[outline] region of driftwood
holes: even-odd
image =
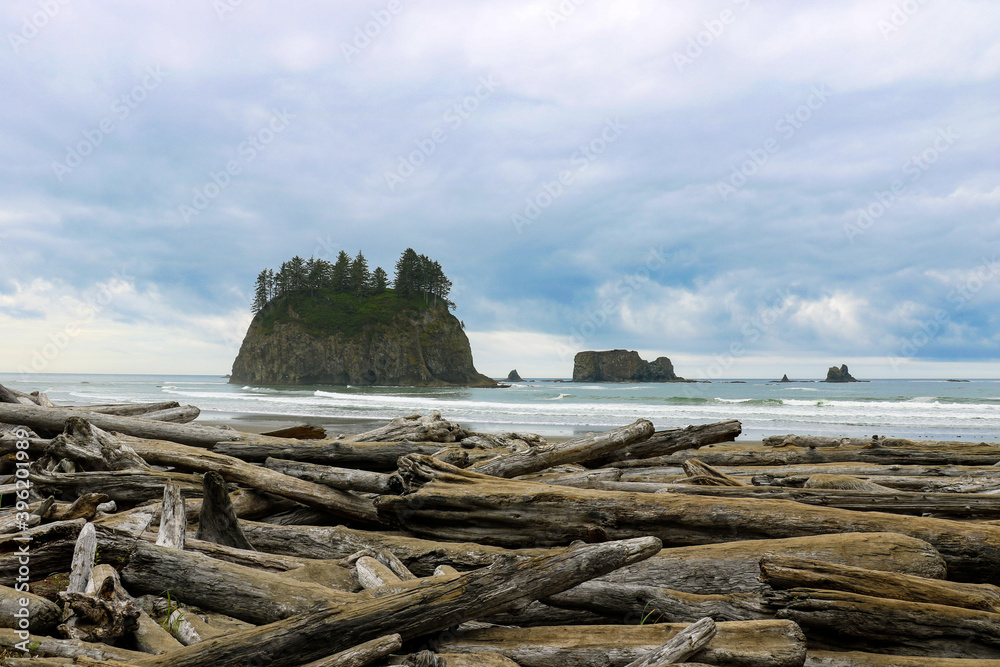
[[[658,624],[639,626],[561,626],[530,628],[494,628],[470,631],[438,645],[437,650],[473,653],[482,651],[499,653],[513,660],[522,667],[563,667],[571,665],[606,665],[610,667],[622,667],[645,656],[682,631],[688,624]],[[693,658],[711,664],[753,667],[800,667],[806,654],[805,637],[794,623],[778,620],[718,623],[716,636]]]
[[[225,482],[220,474],[214,471],[210,471],[204,474],[204,491],[197,535],[197,539],[242,549],[253,550],[242,531],[232,505]]]
[[[853,651],[845,652],[810,650],[807,655],[804,667],[1000,667],[1000,660],[932,657],[934,658],[879,654]]]
[[[888,652],[904,655],[1000,659],[1000,614],[935,604],[920,603],[865,596],[852,593],[804,588],[773,592],[769,597],[769,603],[777,608],[778,617],[793,620],[809,633],[822,639],[828,637],[842,647],[862,649],[874,645]]]
[[[170,440],[175,442],[206,447],[210,447],[220,442],[238,440],[255,439],[251,436],[231,430],[196,424],[178,424],[149,420],[133,417],[87,412],[84,417],[90,424],[106,431],[112,431],[141,438]],[[16,405],[0,403],[0,422],[26,425],[32,428],[61,432],[65,429],[69,419],[81,417],[81,411],[67,408],[45,408],[33,405]]]
[[[185,508],[185,502],[179,488],[173,484],[169,484],[164,487],[163,501],[158,534],[156,544],[164,547],[183,550],[185,545],[187,518]]]
[[[439,443],[411,442],[367,442],[335,440],[334,441],[236,442],[220,443],[212,448],[215,453],[236,457],[249,462],[263,462],[269,458],[289,460],[300,462],[376,471],[391,471],[396,469],[398,459],[402,456],[414,453],[432,455],[440,451],[443,446]]]
[[[697,653],[707,645],[716,634],[717,630],[715,622],[710,618],[704,618],[687,627],[662,645],[642,658],[629,663],[626,667],[657,667],[662,665],[675,664],[683,661]]]
[[[981,518],[1000,519],[1000,495],[941,493],[924,493],[900,491],[889,489],[865,490],[808,486],[804,488],[753,486],[706,486],[686,484],[670,484],[656,490],[656,493],[682,494],[734,499],[756,499],[789,500],[804,504],[858,511],[876,511],[919,516],[928,515],[942,517]],[[628,486],[623,484],[619,488]]]
[[[371,471],[333,467],[281,459],[267,458],[264,463],[264,467],[290,476],[342,490],[369,493],[383,494],[391,492],[390,475]]]
[[[590,581],[544,600],[546,604],[563,608],[587,610],[609,617],[620,619],[626,624],[649,622],[690,622],[694,619],[706,617],[722,621],[740,621],[765,619],[774,617],[773,610],[766,608],[760,595],[744,594],[702,595],[682,592],[654,586],[634,584],[625,584],[603,581]]]
[[[0,586],[0,628],[18,628],[20,620],[23,616],[22,608],[27,610],[27,626],[37,632],[45,632],[55,627],[60,620],[61,612],[60,608],[51,601],[27,591],[22,591],[5,586]],[[28,602],[25,606],[21,604],[22,599]]]
[[[392,419],[387,425],[373,430],[343,438],[347,441],[364,442],[396,442],[400,441],[423,442],[436,442],[447,443],[460,441],[469,434],[459,425],[443,419],[439,411],[434,411],[429,417],[414,415]]]
[[[471,466],[477,472],[498,477],[514,477],[546,469],[558,465],[589,461],[638,442],[646,441],[654,432],[654,426],[647,420],[641,419],[628,426],[558,444],[536,447],[523,452],[509,454]]]
[[[472,618],[489,613],[516,601],[550,595],[617,568],[649,557],[660,549],[660,542],[652,537],[568,549],[559,554],[522,561],[505,561],[451,580],[433,584],[395,595],[367,600],[345,606],[321,605],[305,613],[251,630],[236,633],[175,651],[166,656],[146,659],[138,663],[142,667],[160,665],[174,667],[195,667],[206,664],[222,667],[242,665],[250,658],[275,667],[297,664],[322,657],[330,651],[343,650],[373,638],[384,636],[390,627],[404,639],[443,629]]]
[[[697,425],[657,432],[644,441],[624,447],[593,459],[590,463],[594,465],[606,465],[615,461],[646,459],[667,455],[679,451],[697,449],[707,445],[735,440],[743,430],[739,420],[727,420],[711,424]]]
[[[952,575],[962,580],[983,582],[1000,581],[1000,527],[937,519],[809,506],[787,500],[744,500],[671,494],[626,493],[557,487],[519,480],[502,480],[445,465],[428,457],[413,456],[401,458],[401,467],[419,490],[409,496],[377,498],[376,507],[385,521],[397,521],[419,536],[450,540],[469,540],[501,546],[552,545],[601,535],[615,540],[641,534],[658,536],[669,546],[741,539],[785,537],[836,532],[896,532],[927,541],[942,554]],[[517,526],[514,531],[496,531],[497,526]],[[447,523],[437,520],[443,513],[449,517]]]
[[[872,570],[808,559],[789,557],[764,556],[761,561],[761,573],[763,581],[775,589],[792,588],[811,588],[844,591],[878,597],[951,606],[996,613],[1000,613],[1000,588],[987,584],[970,584],[923,578],[910,575]]]
[[[374,639],[347,650],[339,652],[331,656],[314,661],[301,666],[303,667],[365,667],[399,649],[402,645],[402,639],[398,633]]]
[[[241,483],[256,489],[291,499],[311,507],[366,523],[378,523],[371,501],[322,485],[316,484],[253,465],[239,459],[172,442],[146,440],[124,437],[123,441],[131,446],[143,459],[152,464],[176,466],[199,472],[217,471],[226,481]]]
[[[66,638],[94,642],[113,643],[137,629],[141,610],[122,589],[116,571],[108,565],[99,565],[90,570],[86,588],[83,592],[74,591],[72,574],[68,590],[59,594],[64,604],[63,622],[58,628]],[[85,537],[87,531],[86,527],[81,533],[81,542]]]
[[[806,447],[791,445],[776,447],[746,443],[713,444],[694,450],[686,450],[655,458],[612,462],[609,466],[626,468],[680,465],[685,459],[694,457],[711,466],[764,466],[803,464],[865,462],[887,465],[902,464],[991,466],[1000,461],[1000,445],[983,443],[926,443],[914,441],[885,439],[866,446]]]

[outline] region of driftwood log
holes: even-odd
[[[253,629],[210,640],[172,652],[166,656],[149,658],[139,662],[140,667],[198,667],[207,663],[219,667],[242,665],[251,659],[276,667],[300,664],[387,634],[390,628],[405,639],[445,629],[460,622],[491,613],[516,601],[547,596],[625,565],[645,559],[659,551],[661,543],[652,537],[630,540],[568,549],[558,554],[521,561],[506,560],[484,569],[468,573],[451,580],[420,587],[408,592],[346,605],[320,605],[305,613]]]
[[[785,500],[744,500],[672,494],[626,493],[557,487],[520,480],[502,480],[446,465],[428,457],[412,456],[401,459],[400,466],[418,492],[398,497],[380,496],[375,504],[383,520],[397,522],[419,536],[450,540],[468,540],[511,547],[531,545],[545,546],[598,537],[617,539],[643,534],[658,536],[669,546],[731,540],[786,537],[837,532],[894,532],[922,539],[933,545],[947,561],[950,573],[960,580],[980,582],[1000,581],[1000,527],[947,520],[809,506]],[[517,528],[498,532],[498,526]]]

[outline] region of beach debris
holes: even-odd
[[[198,409],[170,403],[58,407],[42,395],[0,389],[0,471],[12,477],[1,481],[0,559],[3,582],[30,580],[31,592],[0,586],[0,654],[5,664],[29,664],[24,649],[55,664],[178,665],[458,665],[542,667],[696,664],[766,666],[952,665],[956,659],[1000,660],[1000,527],[982,520],[1000,517],[1000,495],[976,492],[995,489],[1000,445],[913,441],[888,438],[836,439],[789,435],[760,444],[732,442],[742,431],[737,420],[658,431],[646,420],[555,444],[527,433],[476,434],[438,414],[404,416],[366,433],[341,439],[304,431],[251,434],[189,422]]]

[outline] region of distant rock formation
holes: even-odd
[[[523,382],[523,379],[519,375],[516,369],[514,369],[507,376],[506,380],[510,382]]]
[[[660,357],[650,363],[640,358],[638,352],[621,349],[606,351],[585,351],[577,353],[574,360],[573,382],[658,382],[685,381],[675,374],[671,361],[666,357]]]
[[[280,300],[258,313],[251,324],[233,366],[230,383],[258,385],[449,386],[495,386],[497,382],[475,371],[469,341],[461,325],[444,304],[414,306],[408,302],[397,302],[391,293],[370,300],[385,303],[380,315],[348,322],[353,328],[340,324],[352,313],[347,310],[339,311],[317,299],[297,303],[298,312],[308,312],[314,317],[311,322],[298,314],[286,300]]]
[[[854,382],[858,382],[858,380],[851,375],[848,370],[848,366],[845,364],[838,369],[836,366],[832,366],[828,369],[828,373],[825,382],[837,383]]]
[[[780,382],[790,382],[792,381],[788,378],[787,374],[783,374],[783,376]]]

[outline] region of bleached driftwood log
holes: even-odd
[[[265,467],[283,474],[346,491],[382,494],[391,492],[390,480],[391,476],[387,474],[364,470],[333,467],[282,459],[267,458],[264,463]]]
[[[572,665],[606,665],[610,667],[622,667],[643,657],[682,631],[688,624],[656,624],[639,626],[562,626],[527,628],[492,628],[470,631],[438,645],[437,650],[462,653],[495,652],[506,656],[522,667],[568,667]],[[765,667],[801,667],[806,655],[805,637],[795,623],[779,620],[724,622],[716,624],[717,634],[693,659],[713,664]]]
[[[644,441],[629,445],[592,460],[590,464],[602,466],[617,461],[647,459],[671,454],[672,452],[697,449],[707,445],[735,440],[743,430],[739,420],[727,420],[703,425],[694,425],[682,428],[656,432]]]
[[[652,423],[644,419],[640,419],[630,425],[609,431],[561,443],[536,447],[523,452],[507,454],[472,466],[475,471],[487,475],[508,478],[540,471],[558,465],[570,463],[585,462],[649,438],[655,432]]]
[[[437,442],[446,443],[457,442],[469,435],[460,425],[443,419],[439,411],[434,411],[429,417],[423,417],[417,414],[393,419],[385,426],[369,431],[345,437],[344,441],[365,442],[396,442],[400,441],[421,442]]]
[[[253,549],[240,528],[225,482],[220,474],[214,471],[207,471],[203,477],[203,497],[198,530],[196,535],[197,539],[246,550]]]
[[[274,667],[300,664],[387,634],[391,629],[405,639],[433,632],[494,611],[516,601],[547,596],[625,565],[645,559],[659,551],[661,543],[653,537],[567,549],[558,554],[521,561],[508,560],[454,579],[417,588],[411,591],[380,598],[369,599],[345,606],[323,605],[285,620],[200,643],[158,658],[146,659],[138,663],[140,667],[199,667],[208,663],[218,667],[234,667],[254,658]]]
[[[715,622],[710,618],[702,618],[685,628],[658,648],[641,658],[630,663],[625,667],[657,667],[679,663],[696,654],[709,643],[716,634],[717,630]]]
[[[746,500],[670,494],[623,493],[559,487],[518,480],[503,480],[446,465],[428,457],[412,456],[401,459],[400,465],[418,491],[404,497],[380,496],[375,504],[383,520],[396,521],[418,536],[449,540],[469,540],[501,546],[550,545],[604,537],[618,539],[641,534],[658,536],[671,546],[741,539],[786,537],[835,532],[896,532],[927,541],[943,555],[953,576],[961,580],[983,582],[1000,581],[1000,527],[939,519],[816,507],[784,500]],[[514,530],[497,530],[501,526],[510,526]]]

